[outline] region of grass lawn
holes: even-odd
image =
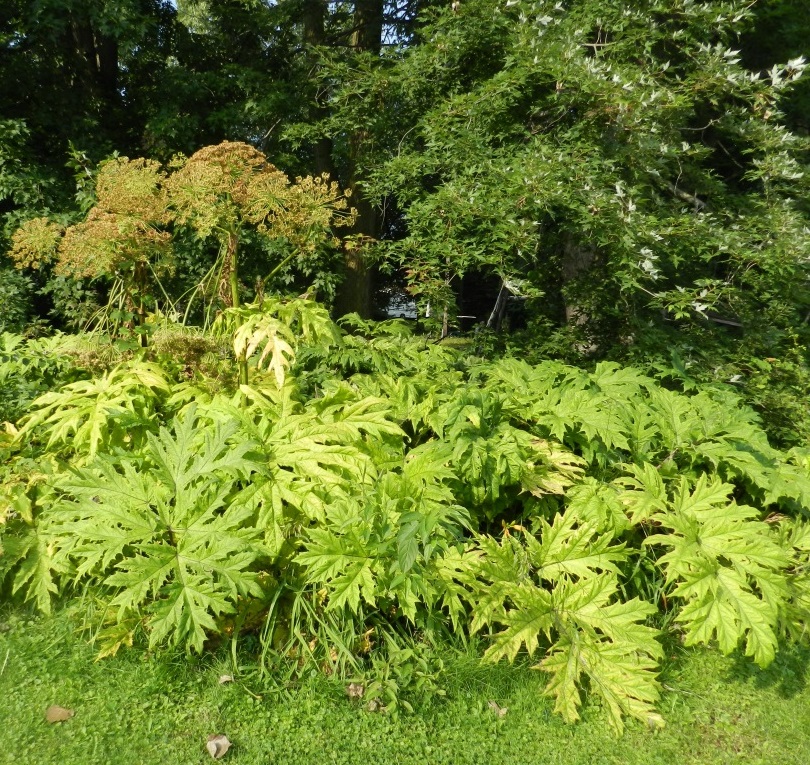
[[[446,656],[445,698],[417,706],[415,713],[394,717],[369,711],[347,698],[342,683],[318,675],[287,691],[247,670],[235,673],[227,652],[194,662],[182,657],[150,657],[134,649],[99,663],[67,614],[38,620],[16,610],[0,614],[0,763],[19,765],[179,765],[212,762],[204,747],[208,734],[225,733],[234,743],[222,763],[276,765],[325,765],[333,763],[499,765],[713,764],[809,765],[810,761],[810,694],[805,675],[810,658],[810,649],[788,649],[766,672],[739,658],[724,658],[715,653],[678,651],[661,676],[667,690],[660,707],[668,726],[655,732],[631,722],[623,738],[613,738],[597,705],[586,706],[581,724],[567,726],[552,712],[552,703],[540,696],[544,677],[523,667],[480,666],[469,656]],[[75,717],[63,723],[47,724],[44,712],[53,703],[75,710]],[[509,709],[501,719],[488,706],[489,699]],[[235,682],[220,686],[218,678],[222,674],[238,674]]]

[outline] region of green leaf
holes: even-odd
[[[553,604],[552,596],[547,590],[527,585],[523,585],[510,590],[509,596],[513,607],[496,619],[507,628],[494,635],[484,657],[488,661],[495,662],[504,657],[513,662],[523,645],[529,655],[533,655],[537,648],[539,635],[550,631],[554,623],[556,613]]]
[[[329,609],[338,609],[347,604],[353,613],[357,613],[360,605],[360,594],[370,605],[374,605],[375,580],[371,570],[370,561],[353,561],[347,566],[343,566],[340,574],[331,581],[331,592],[328,605]]]
[[[109,607],[123,618],[140,608],[146,611],[152,646],[165,640],[200,652],[207,634],[216,630],[215,616],[233,611],[237,597],[261,593],[250,567],[258,553],[259,531],[249,523],[256,511],[249,492],[242,491],[240,483],[261,467],[246,457],[252,443],[245,439],[232,443],[236,428],[216,425],[201,430],[194,406],[174,421],[172,431],[162,427],[158,435],[148,437],[144,457],[104,457],[60,480],[59,487],[69,495],[51,511],[52,532],[60,555],[75,562],[78,577],[95,577],[112,596]]]
[[[646,462],[641,465],[627,465],[629,475],[617,477],[612,483],[622,488],[619,493],[619,499],[628,510],[630,514],[630,523],[634,525],[647,521],[657,513],[667,508],[667,491],[659,471],[650,463]]]
[[[12,579],[12,595],[25,589],[25,600],[33,603],[42,613],[51,614],[52,598],[59,592],[52,572],[61,570],[48,539],[36,525],[26,527],[20,534],[3,536],[3,545],[0,549],[0,582],[18,564]]]
[[[787,567],[792,563],[790,553],[779,544],[774,532],[764,523],[755,520],[757,511],[729,500],[733,487],[718,480],[701,475],[691,491],[687,479],[682,479],[669,509],[652,516],[669,533],[652,535],[644,543],[648,545],[660,545],[670,550],[658,559],[665,570],[667,583],[677,583],[671,594],[685,602],[678,616],[686,631],[687,644],[707,643],[715,638],[723,653],[730,653],[744,638],[746,654],[764,667],[774,659],[778,619],[788,595]]]
[[[532,535],[526,535],[526,543],[531,563],[540,578],[554,583],[564,576],[575,576],[581,579],[592,577],[599,571],[617,572],[616,563],[626,558],[624,545],[611,545],[613,535],[608,532],[599,534],[595,525],[581,522],[574,511],[569,508],[564,515],[557,515],[551,525],[540,519],[539,541]]]
[[[593,478],[587,477],[580,483],[572,487],[567,494],[568,502],[566,514],[574,517],[581,523],[590,524],[594,526],[598,532],[610,532],[615,536],[621,534],[629,525],[623,505],[615,488],[609,484],[600,482]]]
[[[157,399],[170,391],[164,372],[155,364],[134,361],[113,368],[110,372],[94,380],[81,380],[64,386],[58,391],[46,393],[33,403],[32,412],[24,421],[17,438],[22,439],[41,433],[48,437],[47,448],[66,448],[80,455],[82,462],[92,460],[103,447],[120,446],[137,441],[149,430]]]

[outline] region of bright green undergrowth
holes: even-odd
[[[239,654],[235,663],[226,649],[193,662],[170,652],[152,656],[128,651],[104,662],[94,662],[94,650],[75,630],[80,621],[60,611],[54,617],[35,619],[19,610],[0,614],[0,692],[3,698],[4,747],[0,747],[0,763],[42,765],[149,765],[210,762],[204,748],[208,734],[225,733],[234,744],[225,760],[236,765],[382,762],[514,765],[675,765],[804,765],[810,746],[810,694],[805,675],[808,658],[806,649],[787,650],[764,672],[737,655],[728,658],[705,650],[668,649],[662,677],[665,689],[661,704],[668,726],[655,732],[633,723],[617,741],[605,727],[600,709],[587,702],[579,726],[566,726],[541,694],[545,680],[522,664],[480,665],[474,654],[443,649],[445,696],[413,695],[414,713],[397,716],[368,712],[362,704],[347,697],[341,680],[317,674],[288,685],[264,676],[250,658]],[[43,711],[53,703],[73,709],[76,716],[63,724],[47,725]],[[499,718],[489,706],[491,700],[508,712]],[[234,674],[234,683],[219,685],[220,674]]]
[[[308,668],[363,678],[374,701],[394,712],[406,687],[433,688],[442,670],[419,652],[452,633],[458,641],[483,641],[485,663],[531,660],[546,680],[543,690],[566,721],[579,720],[585,692],[599,700],[616,732],[629,715],[656,729],[664,722],[658,710],[663,637],[677,634],[686,645],[714,645],[726,655],[738,650],[764,668],[773,663],[780,641],[804,638],[810,604],[810,460],[804,451],[771,448],[755,414],[730,392],[710,387],[688,393],[669,389],[635,369],[604,362],[588,371],[554,362],[486,361],[414,337],[402,323],[335,325],[319,305],[302,299],[247,306],[224,313],[205,338],[183,328],[156,324],[150,346],[107,365],[95,359],[90,371],[39,396],[1,442],[4,478],[1,574],[7,592],[49,613],[55,599],[81,593],[92,602],[99,654],[112,655],[123,645],[176,646],[198,655],[216,641],[242,635],[255,642],[264,670],[302,672]],[[236,359],[251,366],[248,384],[234,385]],[[228,357],[217,344],[229,339],[234,349]]]

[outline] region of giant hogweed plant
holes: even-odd
[[[391,641],[442,629],[486,635],[488,662],[535,654],[557,709],[568,721],[577,719],[584,690],[599,696],[616,730],[628,715],[657,726],[659,630],[678,629],[689,645],[710,644],[727,653],[739,647],[763,667],[773,659],[780,639],[805,635],[810,603],[810,467],[800,452],[783,453],[770,446],[754,414],[730,394],[702,390],[688,395],[667,389],[633,369],[602,363],[590,372],[560,364],[470,360],[389,326],[339,330],[316,305],[301,300],[240,307],[223,314],[221,331],[245,347],[233,357],[251,363],[251,377],[231,391],[171,381],[157,366],[131,361],[93,380],[66,385],[35,402],[6,454],[0,574],[5,588],[47,609],[54,597],[89,586],[107,606],[102,651],[111,652],[143,631],[152,646],[171,642],[199,652],[207,639],[245,622],[240,613],[267,614],[263,635],[269,649],[300,658],[291,641],[321,662],[339,647],[355,670],[370,645],[369,630]]]
[[[473,617],[470,629],[506,627],[495,635],[487,659],[514,658],[521,648],[533,653],[542,638],[549,653],[539,666],[551,674],[549,689],[565,719],[576,719],[582,681],[603,698],[617,729],[624,714],[658,723],[651,706],[657,696],[653,670],[659,651],[645,620],[656,610],[651,603],[617,594],[634,590],[627,571],[638,571],[641,558],[658,573],[665,597],[688,644],[715,643],[726,653],[740,645],[763,667],[773,659],[779,633],[802,631],[807,618],[807,525],[800,520],[810,506],[808,474],[797,453],[786,456],[770,447],[754,416],[732,396],[716,392],[687,396],[666,390],[634,370],[603,363],[592,374],[551,362],[533,367],[513,360],[476,368],[471,376],[478,385],[454,386],[446,396],[438,385],[419,402],[430,410],[421,419],[436,441],[446,443],[445,463],[454,470],[450,483],[480,526],[498,516],[503,524],[519,519],[530,528],[512,523],[519,534],[477,537],[464,547],[465,565],[454,581],[465,586]],[[787,510],[795,517],[771,515],[764,524],[764,508]],[[735,494],[761,509],[736,503]],[[377,386],[398,387],[372,378]],[[495,565],[506,556],[510,566]]]
[[[523,529],[500,538],[482,537],[478,541],[471,586],[472,620],[470,630],[498,627],[484,656],[485,660],[515,659],[523,647],[529,655],[534,655],[542,641],[546,656],[535,666],[551,675],[546,692],[555,699],[555,709],[568,721],[578,720],[581,701],[580,690],[585,684],[604,701],[611,723],[621,731],[623,715],[635,716],[654,726],[662,721],[652,708],[659,694],[655,671],[662,653],[657,630],[645,623],[656,607],[637,598],[620,598],[620,565],[629,557],[625,544],[614,544],[613,534],[577,517],[571,508],[550,523],[540,520],[535,534]]]
[[[196,310],[201,312],[207,329],[218,309],[239,308],[248,289],[240,276],[249,242],[253,244],[252,259],[270,256],[269,273],[259,274],[253,291],[260,303],[265,289],[288,283],[296,273],[311,281],[311,289],[333,294],[335,281],[335,259],[340,253],[334,231],[353,222],[355,215],[336,183],[323,176],[290,179],[255,148],[245,143],[227,141],[200,149],[189,157],[175,156],[165,168],[153,160],[116,157],[102,163],[95,178],[94,203],[83,219],[66,227],[44,216],[25,221],[13,234],[9,256],[17,270],[43,272],[59,279],[102,288],[107,292],[107,304],[89,323],[98,328],[110,325],[116,334],[126,328],[136,333],[140,345],[148,343],[144,325],[152,311],[188,317]],[[182,295],[172,295],[171,280],[184,256],[198,261],[190,271],[201,273]],[[247,360],[238,355],[240,382],[247,384]],[[212,262],[206,252],[208,244],[218,251]],[[188,249],[192,237],[198,246]]]
[[[238,597],[262,595],[257,572],[249,567],[261,553],[259,530],[249,522],[254,509],[246,494],[247,479],[263,466],[251,457],[252,441],[235,437],[238,425],[200,427],[194,409],[174,419],[171,430],[162,427],[158,435],[147,434],[147,442],[140,455],[101,456],[86,467],[62,475],[56,487],[64,496],[48,514],[47,522],[56,550],[54,558],[78,580],[98,581],[112,596],[108,603],[117,625],[126,624],[128,616],[140,612],[152,646],[167,640],[200,651],[209,632],[216,630],[215,617],[234,611]],[[111,629],[107,635],[128,638],[126,631]]]
[[[100,450],[107,451],[117,448],[137,448],[157,421],[157,408],[170,389],[169,381],[161,368],[152,362],[130,361],[118,365],[94,379],[72,382],[55,391],[45,393],[34,402],[34,410],[22,419],[17,439],[23,441],[30,438],[42,439],[47,451],[72,455],[78,461],[93,460]]]

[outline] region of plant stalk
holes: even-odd
[[[237,266],[238,244],[238,238],[236,232],[232,230],[228,232],[227,256],[229,264],[229,279],[232,307],[237,308],[240,306],[238,274]],[[247,361],[244,355],[237,359],[239,384],[242,385],[247,385],[249,381]]]

